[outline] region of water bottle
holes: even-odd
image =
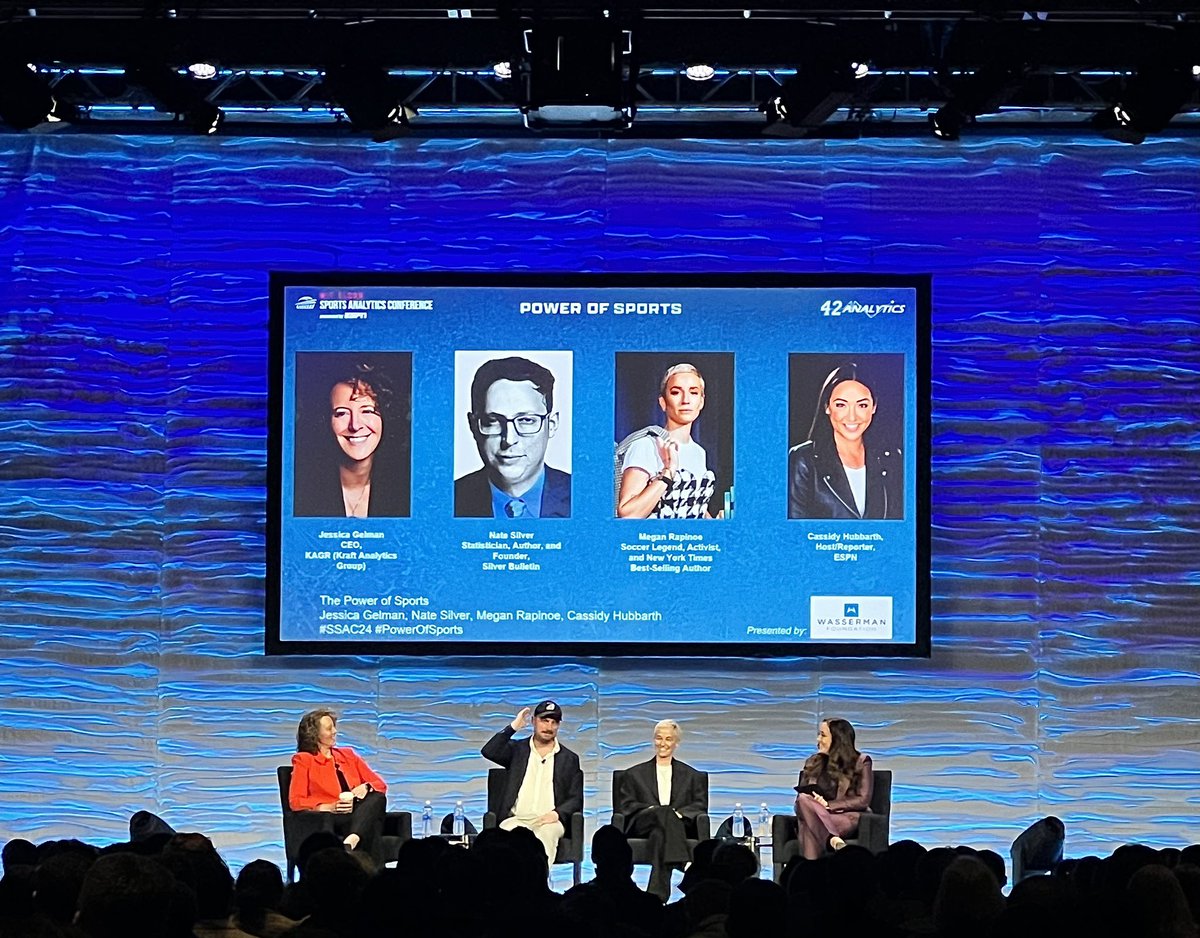
[[[758,818],[758,829],[757,836],[761,839],[765,840],[771,836],[771,817],[770,812],[766,803],[761,803]]]
[[[427,838],[433,836],[433,810],[431,801],[426,800],[423,807],[421,817],[421,838]]]
[[[465,835],[465,817],[462,801],[457,801],[454,810],[453,814],[452,835],[456,838],[463,838]]]
[[[731,832],[734,839],[739,841],[744,839],[744,817],[742,803],[735,803],[732,819]]]

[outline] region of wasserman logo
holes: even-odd
[[[815,640],[861,640],[866,639],[891,640],[893,630],[893,598],[889,596],[811,596],[810,601],[810,619],[811,637]]]

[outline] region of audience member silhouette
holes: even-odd
[[[753,878],[743,881],[734,887],[730,897],[728,914],[725,925],[728,938],[758,938],[783,935],[787,926],[787,899],[781,887],[772,881]]]
[[[960,855],[948,865],[942,877],[933,905],[933,919],[938,938],[976,938],[987,933],[1004,908],[1004,902],[999,883],[983,861],[974,856]]]
[[[15,838],[6,842],[4,846],[0,851],[0,864],[6,874],[15,867],[22,866],[35,866],[38,859],[38,848],[31,841],[21,838]]]
[[[59,925],[67,925],[72,921],[84,880],[95,859],[95,854],[77,850],[69,850],[52,854],[38,864],[33,873],[33,906],[34,912]]]
[[[753,852],[742,843],[730,842],[721,842],[714,851],[709,870],[709,878],[721,880],[733,887],[745,880],[754,877],[758,874],[758,862]]]
[[[689,888],[683,900],[667,906],[664,912],[660,938],[686,938],[694,934],[724,934],[724,924],[731,890],[743,881],[758,874],[758,864],[753,852],[741,843],[714,840],[700,843],[702,857],[708,857],[689,883]],[[716,908],[718,899],[725,904]],[[722,890],[716,886],[729,887]]]
[[[158,861],[129,852],[115,852],[98,858],[88,871],[80,890],[76,922],[87,938],[159,938],[168,933],[168,922],[175,882],[170,872]]]
[[[259,938],[276,938],[284,932],[295,925],[295,921],[281,914],[280,909],[284,892],[283,876],[279,866],[265,859],[255,859],[242,868],[235,881],[234,896],[234,924],[243,931]]]
[[[232,924],[234,880],[226,864],[207,837],[197,833],[181,833],[172,837],[162,852],[161,861],[177,879],[187,884],[194,892],[196,904],[196,922],[192,929],[196,938],[243,938],[246,934]]]
[[[1057,877],[1040,876],[1027,878],[1013,887],[1003,912],[993,926],[993,938],[1072,938],[1078,917],[1078,911],[1065,880]]]
[[[1137,934],[1143,938],[1196,938],[1197,930],[1181,886],[1172,871],[1165,866],[1154,864],[1141,867],[1130,878],[1127,888],[1127,909],[1130,934]]]
[[[359,899],[372,875],[365,866],[366,854],[359,852],[349,853],[340,842],[338,846],[319,850],[310,856],[302,879],[311,902],[311,911],[308,917],[286,933],[294,938],[313,938],[327,933],[345,938],[358,935]]]
[[[314,898],[305,878],[305,873],[309,860],[317,853],[327,849],[340,849],[344,846],[341,838],[331,831],[320,831],[312,834],[302,842],[297,855],[298,881],[285,888],[279,909],[283,915],[296,921],[304,920],[312,913]]]
[[[727,938],[726,925],[730,900],[734,888],[722,880],[710,878],[698,883],[688,896],[676,904],[687,907],[690,927],[684,934],[686,938]]]
[[[1190,911],[1193,921],[1200,925],[1200,866],[1186,862],[1182,862],[1182,855],[1180,865],[1175,867],[1174,873],[1180,884]]]
[[[709,877],[713,856],[717,848],[721,845],[721,841],[714,838],[699,842],[694,848],[692,861],[685,871],[678,886],[679,891],[685,895],[698,883]]]
[[[634,867],[632,852],[625,834],[612,824],[598,828],[592,839],[592,858],[596,871],[595,878],[589,882],[576,885],[567,891],[563,899],[563,913],[574,922],[597,927],[601,934],[616,936],[656,936],[663,916],[663,906],[660,900],[640,889],[632,879]]]

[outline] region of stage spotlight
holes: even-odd
[[[690,80],[700,82],[713,80],[715,73],[715,69],[712,65],[704,63],[696,63],[687,66],[684,71],[685,76]]]
[[[811,60],[800,68],[795,76],[784,82],[779,93],[768,100],[762,107],[767,119],[766,134],[774,136],[803,136],[826,121],[840,108],[849,104],[859,94],[869,70],[862,62],[845,59],[831,62],[827,60]]]
[[[71,110],[57,99],[49,85],[31,64],[8,63],[0,67],[0,121],[17,130],[27,130],[46,124],[55,124],[71,116]]]
[[[383,68],[359,65],[342,65],[329,68],[324,76],[332,97],[341,107],[355,130],[369,133],[374,142],[386,142],[407,134],[409,130],[409,120],[417,114],[416,110],[403,104],[400,94]]]
[[[944,140],[957,140],[964,126],[974,122],[979,116],[997,111],[1016,91],[1024,80],[1027,70],[1024,65],[1007,63],[985,66],[953,83],[949,101],[929,117],[929,124],[934,135]]]
[[[1092,118],[1092,125],[1106,137],[1122,142],[1141,144],[1149,134],[1163,131],[1195,91],[1196,69],[1167,64],[1142,67],[1128,83],[1119,99]]]
[[[500,80],[510,80],[513,75],[512,63],[508,61],[498,61],[493,66],[493,73],[496,78]]]
[[[632,30],[623,27],[617,16],[565,20],[538,20],[523,32],[524,48],[529,65],[523,85],[521,106],[527,128],[573,126],[590,129],[600,127],[626,129],[631,125],[635,110],[634,95],[637,70],[634,55]]]
[[[158,109],[175,115],[175,119],[186,123],[194,132],[207,135],[215,133],[224,121],[224,114],[218,106],[207,100],[204,90],[197,80],[163,64],[140,64],[126,70],[127,78],[143,87],[158,103]]]
[[[212,80],[217,74],[218,70],[216,65],[209,62],[195,62],[188,66],[187,71],[195,78],[199,80]]]

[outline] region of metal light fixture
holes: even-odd
[[[55,95],[49,84],[32,64],[12,62],[0,66],[0,121],[17,130],[29,130],[43,125],[58,123],[68,116],[71,109],[62,104]]]
[[[528,68],[523,77],[521,109],[527,128],[571,126],[586,128],[607,127],[625,130],[631,125],[635,111],[634,94],[637,71],[634,55],[632,30],[611,14],[607,16],[535,20],[531,26],[523,30],[523,42]]]
[[[838,109],[851,103],[863,90],[863,80],[870,71],[859,62],[813,57],[798,70],[796,75],[784,82],[779,93],[768,100],[762,107],[767,119],[766,134],[774,136],[803,136],[827,121]]]
[[[142,86],[156,100],[158,109],[175,115],[175,119],[184,123],[197,133],[208,135],[215,133],[224,121],[224,114],[218,106],[208,100],[202,86],[189,74],[183,73],[160,62],[144,62],[126,69],[126,75],[129,80]]]
[[[1019,88],[1027,73],[1027,68],[1021,63],[1008,62],[1000,64],[986,65],[956,81],[947,102],[929,117],[929,126],[935,137],[946,140],[958,140],[963,128],[982,115],[996,112]]]
[[[1105,136],[1118,141],[1136,144],[1142,143],[1148,135],[1163,131],[1194,92],[1197,75],[1197,69],[1169,63],[1156,63],[1143,66],[1128,82],[1119,99],[1098,113],[1091,124]]]
[[[407,134],[409,130],[409,120],[417,115],[416,109],[406,106],[383,67],[356,65],[336,65],[325,72],[325,79],[332,97],[342,109],[354,129],[368,133],[375,142],[385,142]]]

